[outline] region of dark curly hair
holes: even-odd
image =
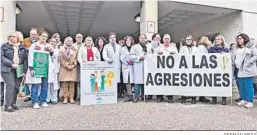
[[[134,39],[130,36],[126,36],[124,39],[124,46],[127,46],[126,42],[129,37],[131,40],[131,45],[134,45]]]
[[[100,39],[102,39],[104,43],[103,45],[104,47],[107,43],[107,40],[103,37],[98,37],[95,41],[95,47],[99,49],[101,49],[99,47],[99,43],[98,43]]]
[[[244,45],[246,45],[249,41],[250,43],[250,39],[248,35],[244,33],[242,33],[238,35],[237,38],[238,40],[238,37],[242,37],[244,40]],[[238,42],[237,41],[237,46],[239,46]]]

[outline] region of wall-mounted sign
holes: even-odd
[[[147,24],[147,32],[150,33],[155,33],[155,22],[151,21],[148,21]]]
[[[0,22],[3,22],[4,20],[4,8],[2,7],[0,7]]]

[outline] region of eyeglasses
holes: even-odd
[[[9,38],[16,38],[16,36],[9,36]]]
[[[191,41],[193,39],[187,39],[185,40]]]

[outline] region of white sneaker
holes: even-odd
[[[249,102],[244,106],[247,108],[251,108],[255,105],[253,103]]]
[[[42,105],[41,103],[41,107],[42,107],[46,108],[50,106],[46,103],[43,103]]]
[[[239,106],[243,106],[247,104],[247,101],[242,100],[236,104]]]
[[[38,105],[37,103],[33,105],[33,108],[36,109],[40,109],[39,103]]]

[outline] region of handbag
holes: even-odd
[[[25,97],[26,95],[25,90],[23,89],[25,89],[24,85],[25,79],[25,75],[22,79],[19,89],[19,92],[17,96],[20,97]]]

